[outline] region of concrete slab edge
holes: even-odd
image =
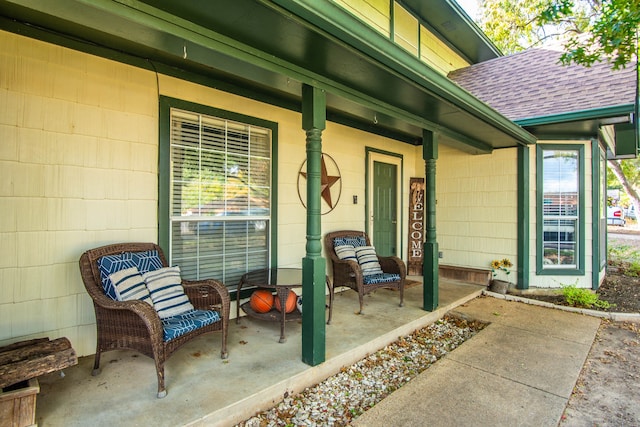
[[[425,315],[417,319],[378,337],[374,340],[357,347],[350,351],[328,360],[321,364],[305,370],[228,406],[206,415],[185,425],[190,427],[203,426],[225,427],[235,425],[255,414],[269,409],[283,400],[285,394],[291,395],[302,392],[306,388],[314,386],[340,371],[341,367],[350,366],[376,351],[395,341],[400,337],[433,323],[440,319],[456,307],[464,304],[482,295],[483,290],[479,290]]]
[[[487,296],[510,301],[515,301],[537,306],[549,308],[602,318],[614,321],[621,321],[640,322],[640,313],[603,312],[589,309],[556,305],[548,302],[511,295],[495,293],[487,290],[483,290],[482,293]]]

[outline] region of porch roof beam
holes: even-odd
[[[487,152],[494,148],[535,142],[533,136],[476,99],[459,87],[331,3],[323,2],[330,12],[312,8],[318,2],[283,0],[273,2],[238,0],[212,3],[193,0],[189,2],[122,0],[0,0],[0,11],[6,16],[85,43],[89,46],[104,47],[187,71],[210,76],[221,76],[240,85],[252,86],[300,104],[303,83],[326,90],[328,97],[327,109],[332,113],[364,120],[372,119],[377,111],[390,119],[377,125],[381,131],[413,136],[420,144],[422,129],[440,132],[444,142],[462,145],[472,152]],[[242,29],[238,34],[232,24],[218,32],[226,18],[237,20],[243,11],[268,20],[271,26],[262,30]],[[283,34],[264,41],[264,32],[282,28]],[[209,14],[202,21],[192,15],[198,6]],[[346,29],[356,27],[357,31],[347,35]],[[331,61],[346,61],[341,67]]]

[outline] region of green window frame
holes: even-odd
[[[537,207],[537,275],[584,275],[585,239],[585,194],[584,145],[568,144],[538,144],[536,157]]]
[[[217,279],[229,286],[236,286],[242,274],[257,269],[270,267],[276,258],[275,241],[276,208],[272,202],[275,198],[273,184],[277,182],[275,170],[278,127],[276,123],[224,110],[167,97],[160,97],[159,201],[159,242],[168,257],[170,265],[180,265],[183,278],[195,280],[209,278]]]
[[[598,211],[597,222],[598,220],[599,250],[599,271],[605,270],[607,263],[607,163],[606,152],[598,146],[598,155],[597,160],[599,171],[599,184]],[[597,142],[592,142],[596,145],[597,145]]]

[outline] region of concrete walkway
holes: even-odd
[[[480,333],[356,419],[352,425],[369,427],[382,426],[557,426],[591,347],[601,320],[589,316],[489,297],[480,297],[454,310],[455,314],[492,323]]]

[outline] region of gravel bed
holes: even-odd
[[[456,348],[487,325],[480,322],[464,320],[454,316],[446,316],[436,322],[399,339],[393,343],[348,367],[343,367],[340,372],[312,387],[305,389],[302,393],[286,397],[280,404],[237,425],[236,427],[314,426],[348,426],[352,420],[418,375],[439,359]]]

